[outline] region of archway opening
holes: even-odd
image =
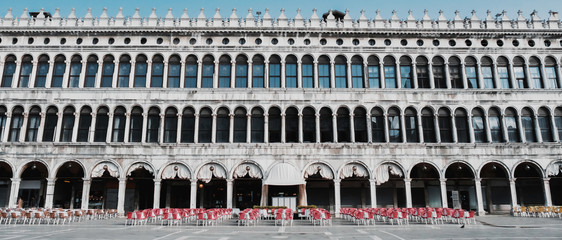
[[[212,163],[206,165],[200,169],[198,174],[197,191],[197,208],[225,208],[227,204],[227,195],[226,176],[226,172],[224,168],[220,165]]]
[[[514,177],[516,179],[517,203],[522,206],[537,205],[545,205],[544,188],[543,182],[541,171],[537,166],[531,163],[527,162],[523,162],[515,168]]]
[[[234,179],[233,190],[234,203],[233,207],[244,209],[253,207],[255,205],[260,205],[262,190],[263,175],[261,170],[256,165],[252,164],[240,164],[235,170],[233,175]]]
[[[306,169],[305,174],[307,202],[310,205],[316,205],[317,207],[326,209],[332,212],[336,210],[332,207],[334,207],[335,203],[334,188],[334,180],[333,182],[334,175],[331,169],[327,166],[323,164],[313,164]]]
[[[440,191],[440,176],[438,171],[433,165],[426,163],[419,163],[412,168],[410,175],[411,181],[411,185],[412,207],[442,207],[442,203]]]
[[[376,180],[376,193],[377,207],[383,207],[387,208],[390,207],[406,207],[406,198],[404,180],[404,174],[400,167],[399,167],[394,164],[386,163],[378,167],[375,174]]]
[[[457,162],[450,165],[446,170],[445,175],[447,187],[447,198],[448,206],[454,208],[461,208],[467,210],[477,210],[477,200],[475,188],[474,178],[474,174],[470,167],[465,164],[460,162]]]
[[[118,194],[119,182],[117,178],[119,176],[118,169],[114,164],[106,162],[107,163],[101,163],[96,166],[92,172],[92,175],[88,201],[88,209],[117,209],[118,198]]]
[[[7,207],[9,203],[10,192],[11,188],[11,179],[13,176],[12,169],[8,163],[4,162],[0,162],[0,206],[2,206]]]
[[[492,162],[493,163],[488,163],[482,167],[480,174],[484,203],[484,210],[490,213],[505,212],[509,212],[511,209],[511,195],[510,191],[508,173],[506,169],[500,164]]]
[[[149,171],[150,167],[143,164],[138,164],[140,165],[130,167],[135,170],[131,170],[127,177],[127,183],[125,195],[125,204],[124,209],[126,212],[129,211],[139,210],[151,208],[153,207],[154,197],[154,177],[153,172]]]
[[[191,175],[188,169],[184,164],[175,164],[171,164],[165,167],[162,173],[161,189],[160,196],[160,207],[171,208],[190,208],[191,183],[190,179]]]
[[[26,208],[33,207],[44,207],[45,203],[46,193],[46,187],[47,183],[46,179],[48,175],[48,171],[46,166],[40,162],[34,161],[29,163],[24,166],[24,170],[21,175],[21,180],[18,195],[19,196],[18,201],[20,197],[22,201],[22,207]]]
[[[550,179],[550,186],[552,203],[554,206],[558,206],[562,205],[562,162],[557,162],[550,165],[547,171],[547,174]]]
[[[370,206],[371,200],[369,176],[368,170],[362,165],[358,164],[349,164],[345,167],[340,175],[341,183],[340,187],[341,189],[341,207],[364,208]]]
[[[53,199],[53,207],[58,208],[72,209],[81,207],[82,197],[83,180],[84,174],[83,168],[78,163],[72,162],[66,162],[60,166],[57,172],[54,194]]]

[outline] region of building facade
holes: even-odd
[[[132,17],[124,17],[122,11],[110,18],[104,10],[101,16],[76,17],[74,11],[62,18],[58,9],[51,15],[43,11],[28,14],[27,8],[18,18],[9,11],[0,21],[0,206],[15,207],[21,197],[24,207],[115,208],[121,213],[137,209],[168,207],[225,207],[244,208],[256,205],[270,205],[289,199],[299,205],[314,204],[338,213],[340,207],[454,207],[486,212],[507,212],[515,205],[562,205],[561,145],[562,127],[562,25],[555,11],[544,21],[534,11],[528,20],[519,13],[518,19],[509,19],[507,15],[461,18],[458,12],[451,21],[441,12],[436,20],[426,15],[417,20],[411,11],[405,20],[396,15],[384,20],[377,11],[375,18],[367,18],[364,11],[354,21],[348,12],[331,11],[320,17],[316,10],[305,20],[300,11],[289,19],[283,9],[277,18],[250,10],[240,18],[235,10],[225,19],[218,9],[211,19],[202,12],[193,19],[185,10],[179,19],[170,12],[164,17],[158,17],[153,10],[149,17],[141,17],[138,8]]]

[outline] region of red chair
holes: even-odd
[[[284,220],[283,211],[276,211],[275,216],[275,226],[277,226],[277,223],[280,222],[280,223],[283,227],[284,223]]]
[[[475,213],[475,211],[469,211],[468,215],[469,216],[465,218],[465,222],[469,224],[471,219],[472,219],[473,223],[476,224]]]
[[[125,223],[126,227],[128,224],[133,225],[133,224],[135,220],[133,213],[134,212],[129,212],[128,211],[126,220]]]
[[[135,224],[144,224],[142,223],[146,224],[147,220],[147,218],[145,214],[143,213],[145,212],[137,211],[135,213],[135,219],[136,217]]]

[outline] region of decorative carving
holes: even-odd
[[[191,175],[189,170],[185,165],[178,163],[173,163],[164,168],[162,174],[162,179],[173,179],[177,178],[182,179],[190,179]]]
[[[376,184],[379,185],[384,183],[388,181],[391,175],[401,177],[405,176],[404,175],[404,174],[400,168],[394,164],[386,163],[388,164],[383,164],[378,167],[375,174],[376,178]]]
[[[204,166],[200,169],[196,178],[206,183],[210,182],[213,177],[222,179],[226,178],[226,170],[220,165],[216,163],[209,163]]]
[[[555,176],[561,173],[562,171],[562,162],[558,162],[551,164],[546,170],[547,176]]]
[[[146,163],[134,163],[129,169],[127,173],[127,176],[130,176],[132,172],[138,169],[143,168],[149,172],[149,173],[153,174],[154,172],[154,171],[150,165]]]
[[[368,177],[369,175],[368,171],[363,165],[356,163],[350,163],[350,164],[345,165],[340,174],[340,179],[343,179],[351,177]]]
[[[94,168],[92,172],[92,178],[98,177],[102,177],[106,171],[110,174],[109,175],[116,178],[119,177],[119,168],[114,164],[110,162],[102,162],[97,165]]]
[[[333,179],[334,177],[332,170],[326,165],[321,163],[314,163],[316,164],[312,164],[305,170],[304,177],[306,179],[310,176],[318,173],[324,179]]]
[[[263,178],[263,174],[258,166],[252,163],[241,163],[234,171],[233,178],[242,178],[246,176],[247,175],[251,178],[255,178],[259,179]]]

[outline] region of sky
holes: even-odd
[[[159,18],[166,15],[168,8],[172,8],[173,15],[177,18],[181,16],[184,8],[188,8],[188,14],[191,18],[195,18],[203,7],[207,18],[211,18],[215,13],[215,8],[220,8],[221,17],[225,18],[231,15],[232,9],[236,7],[238,17],[246,17],[249,8],[253,9],[254,13],[258,11],[265,12],[265,8],[269,8],[271,17],[278,18],[281,9],[285,8],[285,15],[289,18],[295,17],[298,7],[302,10],[301,16],[308,19],[312,14],[312,9],[317,7],[319,15],[331,9],[336,9],[342,11],[349,9],[351,17],[355,19],[359,18],[362,8],[366,11],[367,18],[372,19],[376,14],[376,9],[380,10],[382,18],[390,18],[395,9],[399,18],[404,19],[408,16],[408,10],[412,10],[415,19],[421,19],[424,13],[424,9],[428,9],[430,18],[436,19],[439,15],[439,10],[443,10],[446,18],[453,19],[456,10],[460,11],[461,17],[471,17],[471,10],[476,10],[478,17],[482,19],[486,17],[486,11],[490,10],[493,16],[505,10],[509,18],[513,19],[517,17],[517,11],[522,9],[524,17],[528,18],[533,9],[538,11],[538,15],[543,19],[547,19],[551,10],[557,12],[562,10],[562,0],[388,0],[384,1],[378,0],[235,0],[154,0],[150,1],[116,0],[0,0],[0,16],[3,17],[7,12],[8,8],[12,8],[14,17],[19,17],[25,7],[32,11],[37,11],[41,8],[53,13],[56,8],[60,8],[61,16],[67,17],[72,8],[76,8],[76,15],[80,17],[85,15],[88,8],[92,8],[92,15],[96,17],[101,15],[103,8],[108,7],[108,16],[115,16],[119,8],[123,6],[123,15],[132,16],[136,8],[140,8],[140,17],[148,17],[154,7]]]

